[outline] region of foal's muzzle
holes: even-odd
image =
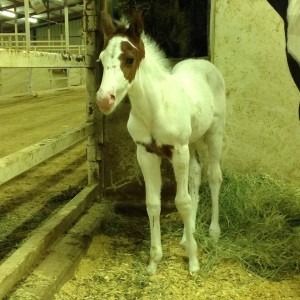
[[[103,93],[99,92],[97,93],[96,102],[101,112],[107,114],[111,112],[114,106],[116,98],[115,94],[111,92],[109,92]]]

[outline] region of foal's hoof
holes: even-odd
[[[180,245],[185,246],[186,246],[186,240],[185,236],[183,236],[180,242]]]
[[[154,262],[150,262],[147,268],[147,272],[152,275],[154,275],[156,273],[157,269],[157,264]]]
[[[209,235],[214,242],[217,243],[220,237],[221,233],[220,227],[218,226],[210,226],[209,231]]]
[[[193,261],[190,261],[189,264],[189,271],[192,276],[193,274],[198,272],[200,268],[199,265],[198,259],[197,259]]]

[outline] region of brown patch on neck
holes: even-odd
[[[141,39],[140,39],[138,43],[136,43],[132,41],[130,41],[132,44],[124,40],[121,44],[121,48],[122,52],[120,56],[119,55],[119,59],[121,62],[121,69],[123,72],[126,79],[130,82],[132,82],[135,77],[136,72],[138,69],[142,60],[143,58],[144,60],[145,54],[144,45]],[[128,62],[133,59],[133,63],[131,64]]]
[[[155,139],[153,137],[151,143],[148,144],[140,142],[136,142],[136,143],[141,145],[144,146],[147,152],[155,154],[161,157],[165,157],[169,159],[173,158],[172,157],[172,151],[174,148],[174,146],[172,145],[166,145],[158,146]]]

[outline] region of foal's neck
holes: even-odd
[[[151,45],[147,47],[147,43],[146,41],[145,50],[145,58],[141,62],[139,68],[136,73],[136,75],[128,94],[130,98],[132,107],[132,112],[147,116],[152,115],[153,116],[161,104],[163,83],[170,75],[170,71],[166,65],[165,58],[163,58],[159,52],[156,53],[155,51],[159,51],[155,46]]]

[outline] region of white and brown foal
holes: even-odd
[[[143,23],[140,14],[134,12],[130,26],[113,25],[111,17],[106,13],[102,13],[102,24],[105,41],[103,50],[99,57],[102,62],[104,71],[101,85],[97,93],[97,103],[101,111],[105,114],[111,114],[127,93],[131,102],[131,110],[127,126],[129,132],[137,146],[137,158],[144,177],[146,192],[146,205],[150,223],[151,237],[150,262],[148,268],[149,273],[155,273],[162,256],[160,223],[161,197],[161,175],[160,168],[162,156],[168,158],[172,163],[174,170],[177,186],[175,203],[184,224],[184,231],[182,241],[186,249],[189,260],[189,272],[195,272],[199,270],[197,254],[197,246],[194,236],[196,216],[199,197],[199,189],[201,177],[201,169],[196,157],[199,143],[203,136],[207,145],[209,154],[208,177],[212,200],[212,218],[209,230],[212,238],[216,241],[220,235],[218,200],[222,177],[220,162],[226,106],[224,81],[219,71],[208,61],[197,59],[188,59],[177,64],[173,69],[169,68],[168,62],[155,43],[148,38],[143,32]]]

